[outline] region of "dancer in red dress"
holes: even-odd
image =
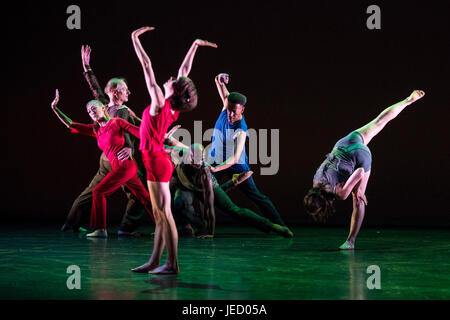
[[[156,225],[153,252],[148,262],[132,271],[137,272],[157,274],[175,274],[179,272],[177,257],[178,234],[171,210],[171,198],[169,183],[174,167],[173,163],[164,150],[164,137],[169,127],[178,117],[180,112],[192,111],[197,105],[197,94],[195,86],[188,77],[196,51],[199,46],[208,46],[217,48],[216,44],[201,40],[195,40],[187,54],[179,70],[177,79],[171,78],[164,84],[164,94],[156,82],[151,62],[140,42],[139,35],[154,29],[153,27],[144,27],[132,32],[132,39],[135,50],[143,69],[149,94],[151,98],[151,105],[144,110],[140,133],[140,149],[142,153],[143,161],[147,171],[147,177]],[[160,259],[165,246],[167,246],[167,260],[165,265],[160,266]]]
[[[139,127],[135,126],[120,118],[110,118],[104,105],[99,100],[92,100],[87,105],[87,111],[95,124],[83,124],[74,122],[63,113],[57,106],[59,99],[59,93],[56,89],[56,96],[51,106],[58,117],[73,133],[79,133],[97,138],[99,148],[104,152],[111,164],[112,169],[98,185],[93,189],[93,203],[91,217],[91,227],[96,230],[92,233],[88,234],[87,237],[107,237],[106,224],[106,197],[112,194],[123,185],[127,186],[144,206],[154,221],[153,213],[150,210],[151,203],[149,194],[140,180],[137,175],[137,167],[134,161],[130,159],[122,160],[118,160],[118,154],[123,148],[125,143],[124,136],[124,131],[139,138]]]

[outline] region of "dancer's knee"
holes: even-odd
[[[172,214],[170,210],[167,210],[163,208],[153,208],[153,211],[156,225],[157,224],[161,224],[159,225],[165,224],[168,222],[168,218],[171,217]]]

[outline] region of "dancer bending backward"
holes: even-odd
[[[313,187],[304,198],[304,204],[307,211],[316,221],[325,221],[328,216],[334,213],[334,200],[346,200],[351,192],[353,199],[353,211],[351,221],[350,232],[345,243],[340,246],[341,250],[354,249],[355,241],[364,218],[366,202],[365,192],[370,175],[372,158],[371,152],[367,146],[376,135],[407,106],[422,98],[426,94],[422,91],[416,90],[409,97],[386,109],[375,119],[363,127],[351,133],[337,142],[332,151],[316,172],[313,181]]]
[[[188,77],[196,51],[199,46],[218,47],[215,44],[201,40],[195,40],[179,70],[177,79],[171,78],[164,84],[164,94],[156,82],[151,62],[140,42],[139,35],[154,29],[153,27],[144,27],[132,32],[132,40],[137,55],[142,65],[148,90],[151,98],[151,105],[144,110],[140,131],[140,147],[144,164],[147,171],[147,177],[156,225],[153,252],[148,262],[132,271],[156,274],[175,274],[179,272],[177,257],[178,236],[175,222],[171,210],[171,197],[169,183],[174,167],[169,155],[164,151],[164,137],[168,128],[178,117],[180,112],[192,111],[197,105],[197,92],[193,83]],[[167,260],[165,265],[160,266],[160,259],[165,246],[167,246]]]
[[[115,118],[121,118],[134,125],[137,121],[141,121],[130,108],[123,104],[128,101],[128,97],[131,93],[124,79],[122,78],[113,78],[109,80],[104,91],[102,90],[90,64],[91,56],[91,48],[88,46],[81,46],[82,65],[84,70],[84,76],[95,99],[101,102],[105,107],[110,117]],[[99,160],[100,165],[99,169],[87,188],[74,201],[65,223],[61,229],[63,231],[79,231],[81,221],[87,211],[91,212],[92,204],[92,191],[112,169],[111,165],[103,152]],[[119,228],[118,236],[129,235],[138,228],[142,217],[146,214],[146,210],[130,191],[125,186],[121,186],[128,199],[126,210]],[[119,160],[132,159],[135,151],[134,144],[134,137],[125,132],[124,135],[125,142],[124,147],[117,155]],[[142,178],[141,181],[146,181]],[[138,177],[140,175],[138,170]]]
[[[112,169],[92,191],[93,197],[93,203],[91,217],[91,227],[95,229],[94,233],[87,234],[87,237],[98,237],[107,238],[106,223],[106,197],[112,194],[123,185],[127,186],[144,206],[147,210],[153,220],[154,220],[152,213],[149,209],[151,205],[149,195],[144,186],[137,175],[138,170],[134,160],[130,159],[120,160],[118,156],[125,144],[124,131],[139,138],[139,128],[120,118],[111,118],[106,110],[105,106],[99,100],[92,100],[87,105],[87,110],[94,124],[83,124],[74,122],[61,111],[57,106],[59,99],[59,93],[56,89],[56,96],[51,105],[58,118],[74,133],[79,133],[97,138],[99,147],[105,154],[111,164]]]
[[[216,86],[223,103],[223,108],[216,122],[213,135],[212,147],[208,161],[214,165],[211,170],[218,181],[224,175],[231,175],[249,171],[248,159],[245,149],[245,144],[248,136],[247,129],[247,125],[243,115],[247,99],[245,96],[237,92],[229,93],[226,85],[229,81],[229,74],[219,74],[215,79]],[[256,204],[260,210],[262,215],[273,223],[283,226],[286,226],[271,200],[257,189],[257,188],[252,176],[237,187]],[[289,230],[290,236],[293,236],[292,232]]]

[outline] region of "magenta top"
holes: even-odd
[[[150,109],[151,105],[146,108],[143,113],[142,118],[142,122],[140,128],[140,150],[148,152],[156,152],[160,151],[164,152],[164,145],[165,135],[167,132],[169,127],[173,122],[177,120],[179,115],[179,110],[172,114],[172,109],[169,100],[165,100],[164,106],[159,114],[155,116],[150,116]]]
[[[99,148],[103,151],[110,162],[113,168],[117,168],[121,164],[117,157],[117,153],[124,148],[125,144],[123,133],[125,131],[139,138],[139,128],[120,118],[113,118],[103,127],[98,128],[97,132],[94,131],[94,124],[84,124],[73,122],[71,128],[71,132],[91,136],[97,138]]]

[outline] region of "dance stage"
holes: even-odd
[[[234,225],[218,226],[215,239],[179,238],[180,275],[160,276],[132,273],[131,269],[147,261],[153,245],[153,226],[140,227],[141,237],[125,238],[117,236],[117,230],[111,226],[109,239],[87,239],[83,233],[61,233],[56,225],[35,227],[2,227],[0,242],[0,263],[4,271],[0,276],[0,299],[5,300],[240,300],[242,304],[247,300],[383,300],[450,299],[450,237],[447,229],[408,229],[364,228],[361,232],[354,251],[337,251],[338,247],[347,234],[348,229],[325,227],[291,228],[295,235],[293,239],[285,239],[275,235],[264,234],[253,229]],[[68,283],[73,272],[67,273],[68,266],[79,266],[80,289],[68,289]],[[373,283],[374,268],[370,266],[379,266],[379,288],[368,289]]]

